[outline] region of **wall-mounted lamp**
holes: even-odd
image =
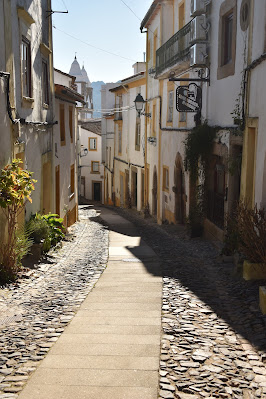
[[[87,155],[88,154],[88,150],[89,149],[85,148],[83,149],[82,149],[80,153],[80,157],[83,157]],[[82,153],[83,150],[83,155]]]
[[[142,112],[144,105],[145,101],[140,93],[139,93],[134,101],[136,110],[138,113],[139,118],[142,114],[143,115],[150,118],[151,117],[151,113],[146,113]]]

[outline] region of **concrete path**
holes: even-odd
[[[161,334],[161,312],[162,278],[160,274],[160,267],[156,255],[151,248],[141,241],[133,224],[109,210],[100,208],[101,217],[110,227],[109,260],[106,269],[94,288],[83,303],[80,309],[57,342],[53,346],[20,395],[19,399],[128,399],[156,399],[158,395],[158,376]]]

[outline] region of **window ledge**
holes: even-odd
[[[91,174],[100,174],[100,172],[95,172],[91,171]]]

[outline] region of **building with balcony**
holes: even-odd
[[[145,203],[159,223],[166,221],[170,223],[184,223],[189,207],[189,177],[184,168],[184,141],[187,134],[194,125],[193,115],[176,111],[176,86],[187,84],[184,82],[180,83],[169,81],[169,77],[191,78],[194,73],[190,67],[190,51],[195,42],[191,40],[192,22],[190,15],[190,1],[154,1],[143,20],[141,24],[141,30],[146,32],[147,40],[147,72],[146,110],[152,117],[147,119],[146,132],[146,178],[145,182],[147,195]]]
[[[265,176],[265,150],[259,151],[258,143],[264,148],[263,136],[259,128],[264,126],[263,113],[258,103],[264,92],[258,87],[264,68],[265,36],[265,6],[252,1],[221,0],[217,1],[190,0],[158,1],[154,0],[141,24],[141,29],[147,35],[147,78],[146,107],[152,116],[146,123],[146,157],[145,161],[146,177],[145,181],[147,196],[146,200],[151,212],[159,223],[166,221],[173,223],[182,223],[188,215],[193,194],[189,175],[184,167],[184,141],[196,124],[207,122],[209,126],[216,127],[217,131],[206,177],[206,206],[207,212],[204,226],[207,236],[223,240],[226,215],[232,212],[241,194],[243,198],[249,199],[253,205],[265,203],[264,182],[259,176]],[[202,92],[201,113],[185,112],[179,108],[180,98],[178,93],[186,91],[191,99],[197,86]],[[242,172],[241,176],[243,130],[244,128],[244,142]],[[185,105],[194,103],[185,98]]]

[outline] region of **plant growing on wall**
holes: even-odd
[[[18,235],[17,226],[17,219],[20,213],[24,210],[25,202],[28,201],[32,202],[31,193],[34,189],[34,183],[37,181],[32,178],[32,172],[22,169],[20,165],[22,161],[19,159],[14,159],[10,164],[6,165],[4,169],[1,170],[0,179],[0,206],[2,209],[7,222],[7,236],[0,248],[0,280],[4,283],[15,279],[21,266],[21,258],[26,250],[21,243],[27,243],[27,237],[24,235],[23,237]]]
[[[199,235],[202,231],[202,225],[205,213],[206,199],[206,179],[209,163],[213,148],[214,141],[218,128],[209,126],[206,121],[204,124],[194,127],[188,134],[184,142],[185,148],[185,161],[184,159],[185,168],[190,174],[191,184],[193,188],[193,192],[188,221],[192,230],[195,228],[199,231],[194,234]]]

